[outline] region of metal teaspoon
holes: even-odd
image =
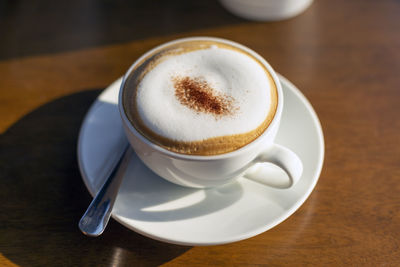
[[[102,234],[108,223],[117,194],[133,151],[127,143],[122,154],[101,188],[94,198],[79,222],[79,229],[86,235],[96,237]]]

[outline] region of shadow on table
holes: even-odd
[[[190,31],[203,28],[214,27],[239,23],[244,21],[232,15],[227,11],[216,0],[188,1],[175,0],[161,1],[152,1],[136,0],[124,1],[120,0],[80,1],[75,0],[65,1],[57,1],[47,0],[37,1],[22,0],[18,1],[0,1],[0,36],[2,36],[0,44],[0,59],[8,59],[18,57],[61,52],[101,45],[107,45]]]
[[[77,164],[76,149],[79,128],[86,112],[101,90],[90,90],[58,99],[35,110],[21,119],[8,129],[0,138],[0,253],[12,262],[22,266],[58,266],[62,265],[75,266],[98,266],[129,263],[135,265],[157,265],[170,261],[191,248],[163,243],[144,237],[129,230],[112,220],[103,235],[97,238],[89,238],[80,233],[77,223],[90,202],[91,198],[82,181]]]

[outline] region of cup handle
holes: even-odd
[[[271,163],[278,166],[284,171],[285,171],[289,179],[277,179],[273,177],[266,177],[259,172],[250,167],[244,175],[244,177],[269,186],[277,188],[289,188],[297,183],[301,176],[303,171],[303,167],[302,163],[300,159],[294,152],[283,146],[276,144],[274,144],[259,154],[253,161],[253,165],[257,163]]]

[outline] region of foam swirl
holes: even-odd
[[[207,151],[211,148],[210,154],[225,153],[244,145],[257,137],[266,129],[274,114],[276,105],[276,88],[267,70],[253,57],[238,49],[224,46],[212,45],[204,48],[170,53],[155,60],[151,66],[146,69],[136,85],[134,112],[139,118],[134,120],[134,126],[152,140],[157,142],[171,150],[183,153],[196,154],[209,154]],[[214,145],[221,147],[215,152]]]

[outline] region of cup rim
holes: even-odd
[[[151,49],[135,60],[133,64],[129,68],[124,75],[120,87],[118,101],[118,107],[122,122],[135,137],[153,149],[170,157],[178,159],[202,161],[215,160],[229,158],[236,156],[244,152],[252,149],[260,143],[263,139],[266,136],[271,132],[275,124],[278,124],[281,116],[283,104],[283,96],[281,84],[277,75],[270,64],[261,56],[256,52],[249,48],[243,45],[233,41],[217,37],[201,36],[194,37],[186,37],[177,39],[163,43]],[[262,63],[266,67],[274,82],[275,82],[277,94],[277,107],[273,118],[265,131],[254,140],[240,148],[226,153],[213,155],[199,155],[185,154],[171,151],[152,142],[140,133],[132,124],[125,113],[125,110],[122,103],[123,92],[126,79],[137,64],[154,52],[170,45],[181,42],[192,41],[195,40],[200,40],[222,42],[236,47],[249,53]]]

